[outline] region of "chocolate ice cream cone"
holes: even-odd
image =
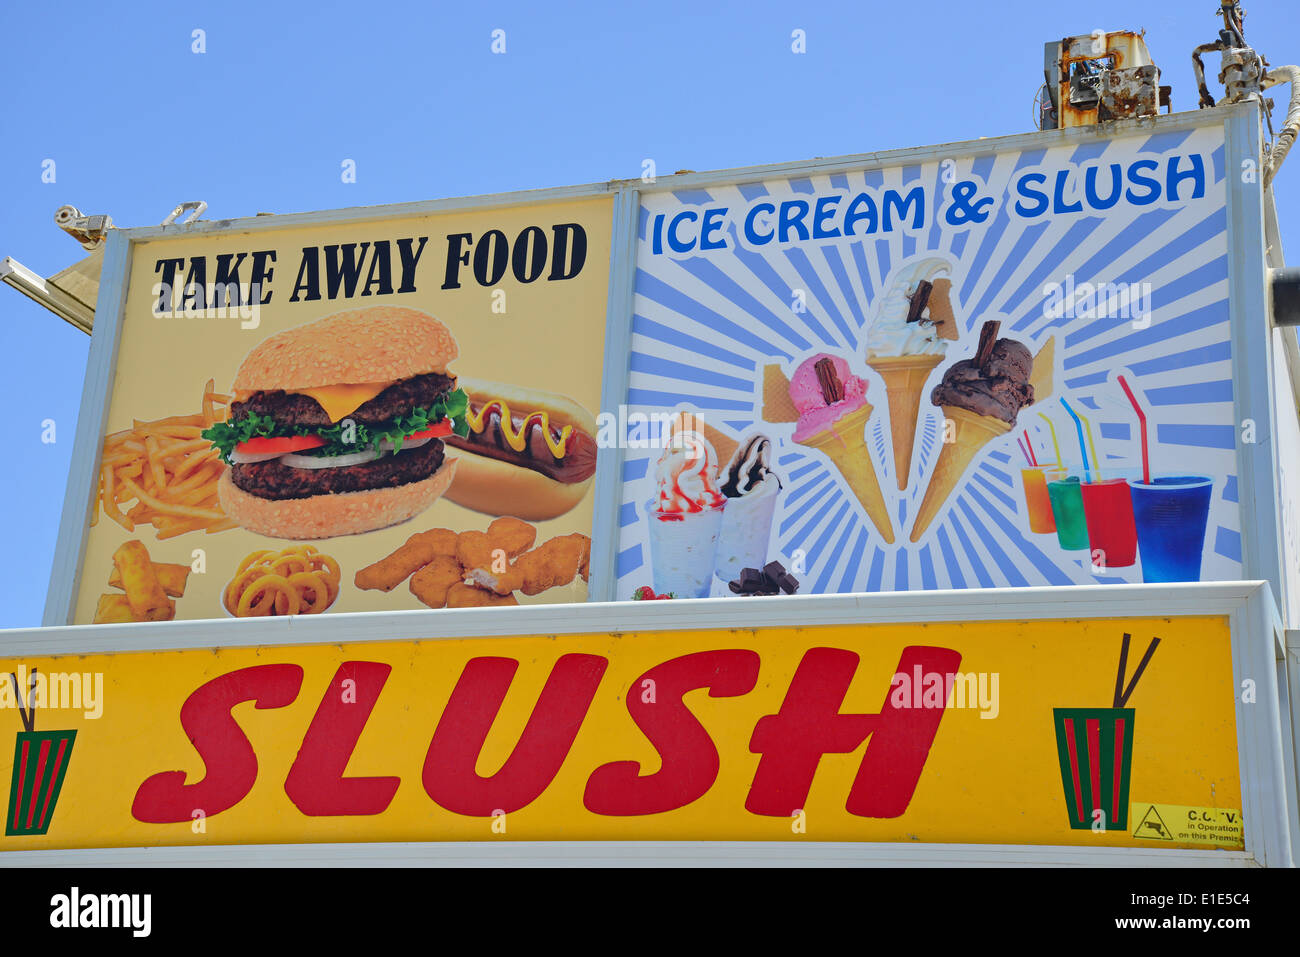
[[[886,505],[864,436],[866,424],[874,408],[865,404],[860,408],[836,421],[831,428],[823,430],[803,440],[801,444],[824,453],[838,469],[869,518],[887,544],[894,543],[894,533]]]
[[[894,465],[898,488],[903,491],[907,486],[923,388],[931,372],[944,356],[936,354],[868,358],[867,364],[882,376],[887,390]]]
[[[954,421],[955,433],[953,442],[944,442],[930,480],[929,485],[917,511],[910,537],[912,542],[917,542],[940,512],[976,455],[992,440],[1008,433],[1013,426],[994,416],[977,414],[959,407],[945,405],[941,407],[945,419]]]

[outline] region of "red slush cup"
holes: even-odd
[[[1130,486],[1125,478],[1102,478],[1099,473],[1093,472],[1094,481],[1081,483],[1081,491],[1093,564],[1100,568],[1118,568],[1132,566],[1136,561],[1137,540]]]

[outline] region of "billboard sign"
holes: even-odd
[[[918,623],[919,607],[869,620],[846,600],[824,597],[782,602],[783,615],[748,615],[737,630],[734,601],[701,602],[695,620],[665,620],[657,605],[614,617],[611,605],[559,610],[447,613],[445,631],[429,630],[427,616],[326,617],[300,642],[270,621],[165,626],[190,647],[87,654],[76,633],[55,637],[55,653],[22,654],[0,661],[0,696],[15,743],[0,758],[10,761],[5,850],[183,845],[452,841],[698,841],[1033,845],[1091,849],[1244,851],[1250,826],[1255,855],[1271,821],[1255,802],[1278,780],[1261,745],[1255,796],[1246,795],[1238,740],[1255,740],[1255,712],[1277,706],[1262,688],[1258,703],[1238,703],[1235,688],[1255,662],[1268,661],[1270,635],[1243,627],[1236,603],[1163,594],[1168,613],[1065,618],[1057,607],[944,605]],[[529,635],[539,614],[562,635]],[[222,648],[201,647],[216,629],[233,639]],[[163,627],[131,626],[144,645]],[[1206,828],[1189,827],[1186,808],[1202,813]],[[474,636],[488,618],[502,631]]]
[[[807,593],[1102,583],[1233,580],[1242,577],[1242,524],[1238,490],[1238,448],[1256,440],[1235,418],[1224,127],[1163,132],[1149,128],[1103,139],[1042,138],[1015,148],[944,157],[939,149],[916,162],[642,191],[639,214],[628,405],[645,423],[642,446],[627,449],[618,561],[618,598],[644,586],[683,597],[773,591],[757,574],[774,561]],[[703,419],[705,447],[664,439],[687,412]]]
[[[414,215],[400,212],[354,221],[329,217],[293,228],[173,232],[131,243],[119,323],[96,323],[96,337],[113,338],[116,352],[93,453],[96,480],[71,621],[87,623],[305,614],[586,600],[597,457],[595,417],[600,406],[613,202],[608,195]],[[474,567],[497,584],[508,563],[518,579],[494,590],[465,583]],[[535,550],[526,583],[513,560]]]
[[[1264,306],[1263,197],[1250,164],[1256,107],[1247,106],[859,157],[492,197],[112,233],[46,624],[626,600],[1266,579],[1281,593],[1277,468],[1269,342],[1251,331]]]

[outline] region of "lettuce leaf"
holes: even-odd
[[[279,426],[272,417],[252,413],[238,420],[215,423],[200,434],[210,441],[226,464],[231,464],[230,456],[236,446],[254,437],[318,436],[326,440],[326,445],[303,454],[334,456],[378,448],[385,439],[399,452],[404,438],[412,433],[426,429],[446,419],[452,419],[453,433],[463,438],[468,436],[469,426],[467,419],[468,401],[465,391],[457,389],[447,395],[445,399],[428,407],[417,407],[408,413],[394,417],[390,424],[369,426],[346,418],[327,427]]]

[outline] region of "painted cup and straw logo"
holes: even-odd
[[[33,669],[25,708],[16,673],[9,675],[24,728],[17,736],[15,748],[9,806],[5,824],[5,835],[44,835],[48,831],[66,773],[77,731],[69,730],[39,732],[35,730],[35,707],[36,673]]]
[[[1052,420],[1039,412],[1050,430],[1057,464],[1040,465],[1027,429],[1021,447],[1028,464],[1021,472],[1030,532],[1038,534],[1055,534],[1063,551],[1089,550],[1094,572],[1130,567],[1140,563],[1144,583],[1199,581],[1213,480],[1205,475],[1153,475],[1150,461],[1147,416],[1125,377],[1119,374],[1117,380],[1138,418],[1142,468],[1124,469],[1104,465],[1098,453],[1090,420],[1062,397],[1059,401],[1074,423],[1083,467],[1065,465]]]
[[[1124,685],[1131,635],[1124,633],[1112,706],[1108,708],[1058,708],[1053,711],[1059,762],[1071,830],[1092,830],[1097,823],[1107,831],[1127,831],[1135,710],[1126,706],[1160,641],[1155,637],[1138,665],[1130,683]]]

